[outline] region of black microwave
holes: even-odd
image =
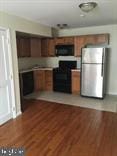
[[[55,49],[56,51],[56,56],[74,56],[74,45],[56,45]]]

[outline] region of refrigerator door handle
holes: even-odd
[[[103,68],[103,64],[102,62],[101,71],[101,75],[103,78],[104,69]]]
[[[102,57],[102,65],[104,62],[104,56],[105,54],[103,50]]]
[[[104,66],[103,68],[104,58],[104,51],[102,54],[102,61],[101,74],[102,78],[103,76],[104,68],[103,70]]]

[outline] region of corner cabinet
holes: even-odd
[[[72,70],[72,93],[75,94],[79,94],[80,92],[80,71],[76,70]]]

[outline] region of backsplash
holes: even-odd
[[[65,57],[67,56],[63,57],[65,56],[62,56],[58,57],[48,57],[44,58],[46,57],[36,58],[27,58],[29,57],[25,58],[19,58],[18,60],[19,70],[26,69],[30,68],[37,65],[41,67],[58,67],[58,64],[59,60],[73,60],[75,61],[76,59],[77,63],[77,68],[80,68],[80,58],[78,58],[73,56],[69,56]]]

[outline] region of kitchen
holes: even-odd
[[[78,1],[74,0],[70,1],[63,0],[49,1],[50,0],[38,1],[7,0],[5,1],[0,1],[0,70],[1,79],[0,84],[0,94],[0,147],[14,147],[16,152],[20,148],[20,152],[26,152],[26,155],[35,156],[43,155],[52,156],[79,156],[83,155],[88,156],[116,156],[117,152],[117,92],[117,74],[116,70],[117,64],[117,8],[116,10],[117,3],[115,0],[107,1],[104,0],[100,1],[90,2],[82,0]],[[105,72],[106,48],[110,49],[107,57],[106,96],[102,100],[103,90],[103,83]],[[94,93],[94,88],[96,89],[96,93],[101,98],[93,98],[88,96]],[[24,83],[27,90],[23,90],[22,75],[24,75]],[[65,50],[61,52],[61,48],[67,46],[68,55]],[[64,54],[66,56],[57,56]],[[97,67],[99,72],[97,74]]]
[[[20,80],[21,98],[22,100],[25,95],[25,98],[31,98],[38,98],[40,92],[42,93],[49,90],[51,95],[53,90],[54,91],[67,93],[71,93],[76,96],[81,94],[80,91],[81,87],[81,76],[80,72],[81,60],[81,49],[88,46],[95,47],[108,47],[109,43],[109,34],[102,34],[84,35],[80,36],[64,37],[49,38],[35,37],[31,37],[31,34],[19,33],[18,31],[17,36],[17,43],[19,62]],[[60,76],[60,80],[63,74],[64,78],[65,72],[67,76],[68,74],[68,82],[63,79],[63,83],[62,83],[61,79],[59,83],[59,74]],[[69,67],[71,62],[71,69],[70,73],[66,73],[65,70],[68,65]],[[31,92],[32,94],[33,92],[37,93],[36,96],[32,97]],[[64,67],[64,72],[60,72],[59,68],[60,69],[63,69]],[[69,53],[64,53],[66,49]],[[28,82],[29,73],[31,75]],[[24,43],[28,43],[29,44],[24,44]],[[69,52],[74,51],[71,53]]]
[[[79,17],[77,16],[79,20],[76,21],[74,17],[73,19],[77,22],[78,28],[75,24],[71,23],[71,28],[68,24],[66,28],[58,28],[57,24],[55,30],[53,27],[49,27],[46,25],[38,23],[33,22],[30,20],[13,15],[8,14],[1,11],[0,14],[1,19],[0,22],[1,27],[5,27],[10,29],[11,41],[12,55],[11,53],[13,64],[13,73],[12,77],[13,77],[15,94],[15,98],[14,100],[16,105],[14,109],[16,113],[17,114],[21,114],[20,103],[19,81],[18,72],[19,74],[19,69],[26,69],[32,67],[33,67],[37,64],[38,64],[42,67],[57,67],[59,58],[61,58],[61,60],[66,60],[65,57],[42,57],[38,58],[30,57],[26,57],[19,59],[17,59],[17,52],[16,37],[16,33],[21,32],[35,38],[36,37],[51,38],[52,36],[61,38],[64,37],[80,36],[82,37],[83,36],[99,34],[109,34],[109,44],[108,46],[110,49],[108,64],[108,68],[107,87],[107,95],[116,95],[116,79],[117,75],[115,71],[116,63],[116,36],[117,32],[116,23],[116,18],[115,14],[116,10],[112,9],[113,10],[109,15],[110,19],[107,23],[105,23],[99,24],[100,17],[101,18],[102,18],[104,23],[106,19],[105,19],[101,16],[100,15],[98,20],[94,12],[98,12],[97,15],[99,15],[98,9],[104,7],[103,11],[109,9],[109,7],[103,6],[99,6],[100,2],[97,7],[92,11],[85,14],[86,19],[83,17]],[[80,57],[76,57],[70,58],[72,57],[68,55],[67,60],[78,60],[78,69],[80,66]],[[79,10],[77,4],[75,9],[79,12],[74,16],[81,14],[81,10],[80,9]],[[54,19],[57,23],[61,21],[55,18]],[[94,24],[91,22],[90,21],[93,17]],[[83,43],[83,39],[81,39],[80,45],[81,44]],[[113,18],[113,23],[111,20],[111,14]],[[7,7],[8,3],[4,2]],[[103,13],[105,17],[106,16],[104,11]],[[63,9],[64,5],[60,7]],[[88,24],[84,22],[87,20]],[[113,8],[114,6],[112,2]],[[43,6],[44,10],[45,6]],[[87,18],[91,18],[89,20]],[[31,13],[30,11],[29,16]],[[66,20],[68,17],[67,15]],[[63,18],[63,16],[60,17]],[[29,8],[32,9],[34,8]],[[89,16],[92,15],[94,16]]]

